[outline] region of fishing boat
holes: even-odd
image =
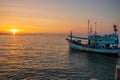
[[[89,30],[89,19],[88,21],[88,36],[86,37],[81,37],[73,36],[72,32],[72,30],[70,34],[66,39],[68,42],[70,49],[75,49],[83,51],[87,51],[88,52],[100,54],[113,55],[119,55],[120,51],[119,45],[119,41],[118,32],[117,25],[113,25],[114,31],[113,33],[109,34],[97,34],[96,30],[93,34],[91,28]]]

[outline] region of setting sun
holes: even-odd
[[[15,34],[20,30],[16,29],[12,29],[9,31],[13,33],[11,34]]]

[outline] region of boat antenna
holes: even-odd
[[[118,29],[117,30],[117,25],[114,24],[113,26],[115,34],[117,33]]]
[[[88,18],[88,36],[89,34],[89,26],[90,20]]]

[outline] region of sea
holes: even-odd
[[[0,35],[0,80],[114,80],[115,74],[115,69],[116,65],[120,65],[120,57],[109,56],[97,54],[92,54],[85,52],[77,51],[69,49],[69,47],[67,41],[64,39],[68,36],[66,35],[61,35],[45,34],[42,34],[38,35]]]

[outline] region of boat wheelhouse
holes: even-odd
[[[94,35],[96,34],[90,35],[88,37],[88,47],[96,48],[103,49],[117,49],[118,47],[119,42],[118,38],[118,34],[116,34],[112,33],[114,34],[110,34],[98,35]]]

